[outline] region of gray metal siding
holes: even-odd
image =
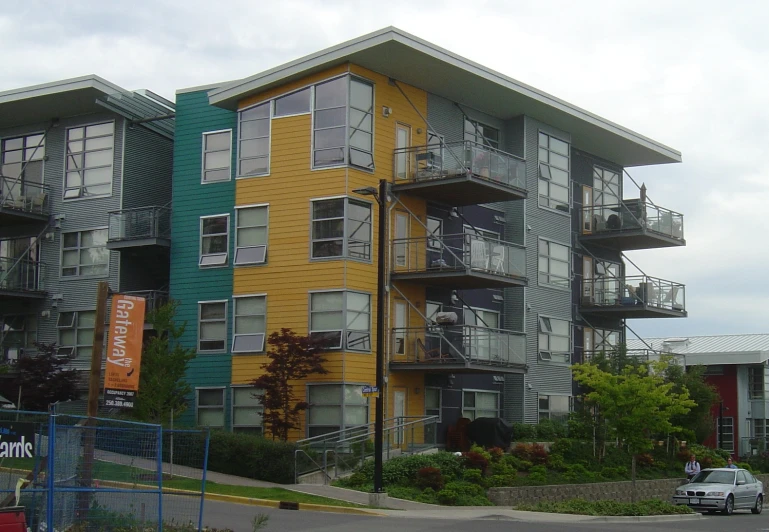
[[[459,108],[451,101],[436,95],[428,93],[427,110],[427,119],[429,124],[434,130],[437,133],[444,136],[444,142],[448,143],[453,142],[458,142],[464,140],[463,126],[463,115]]]
[[[522,245],[526,245],[525,222],[525,210],[526,200],[522,201],[513,201],[502,203],[506,222],[504,240]],[[505,122],[503,132],[503,150],[514,155],[525,158],[525,120],[523,116],[519,116]],[[536,164],[534,162],[527,160],[527,166]],[[535,192],[530,191],[530,194],[535,194]]]
[[[524,397],[525,375],[521,374],[514,374],[506,377],[504,384],[504,390],[503,397],[504,401],[503,408],[503,419],[509,423],[519,423],[524,421]]]
[[[122,208],[126,209],[146,206],[170,204],[173,163],[173,141],[167,138],[141,127],[135,126],[127,128],[126,135],[126,150]]]

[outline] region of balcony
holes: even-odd
[[[431,286],[441,286],[454,289],[501,288],[527,285],[525,248],[517,245],[492,238],[468,234],[447,235],[392,240],[392,253],[391,276],[393,280],[409,281]]]
[[[398,149],[394,151],[394,192],[403,192],[429,200],[454,206],[460,206],[525,199],[527,195],[526,184],[526,161],[507,153],[469,141],[463,141]]]
[[[620,251],[685,246],[683,215],[637,199],[630,199],[614,205],[590,206],[582,208],[582,228],[581,241],[591,242]]]
[[[170,248],[171,221],[171,209],[166,207],[151,206],[111,212],[109,214],[109,224],[107,249],[116,250],[146,248]]]
[[[131,291],[121,292],[122,294],[145,298],[145,312],[146,314],[159,308],[170,301],[168,291],[160,290],[143,290],[141,291]]]
[[[685,302],[685,285],[643,275],[621,278],[583,279],[580,312],[585,315],[620,318],[624,319],[643,318],[686,317]]]
[[[526,367],[526,338],[524,334],[506,330],[466,325],[452,325],[448,326],[434,325],[427,328],[404,328],[392,330],[392,343],[390,353],[390,367],[391,371],[410,370],[451,373],[455,372],[470,373],[523,373]]]
[[[672,364],[679,365],[685,368],[685,355],[672,353],[668,353],[650,349],[627,349],[626,354],[628,358],[632,358],[644,363],[652,362],[656,362],[665,357]],[[592,360],[597,356],[603,355],[606,356],[613,348],[612,347],[603,350],[583,351],[583,362],[588,362]]]
[[[0,301],[15,299],[43,299],[46,295],[46,291],[43,285],[45,270],[45,263],[24,258],[0,258]]]
[[[23,180],[4,177],[0,177],[0,238],[11,238],[34,235],[38,234],[49,220],[50,212],[50,187],[37,183],[31,183]]]

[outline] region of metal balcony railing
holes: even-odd
[[[526,365],[526,337],[524,333],[472,325],[433,325],[426,328],[397,328],[392,330],[392,347],[390,355],[391,362],[430,364],[448,364],[465,363],[496,366],[505,366]]]
[[[629,199],[617,204],[588,206],[583,208],[583,233],[601,234],[606,233],[618,233],[642,230],[662,235],[677,240],[684,240],[684,226],[683,215],[674,211],[657,206],[649,202],[643,202],[639,199]]]
[[[762,437],[744,437],[740,438],[740,443],[738,452],[740,457],[746,457],[760,455],[769,451],[769,437]]]
[[[492,238],[463,233],[437,236],[396,239],[392,241],[392,273],[415,272],[475,271],[505,277],[526,278],[526,255],[524,247]]]
[[[470,141],[461,141],[404,148],[394,150],[395,182],[432,180],[453,177],[460,175],[469,175],[509,187],[522,190],[526,190],[526,164],[524,160],[505,152]]]
[[[675,311],[685,311],[685,285],[665,280],[642,275],[619,278],[613,278],[609,277],[583,280],[581,306],[616,307],[626,307],[643,306]]]
[[[0,177],[0,207],[38,215],[50,215],[50,186],[32,182],[28,182],[22,179],[4,177]]]
[[[171,209],[167,207],[154,206],[109,212],[109,227],[108,240],[113,242],[120,241],[159,238],[166,239],[170,238],[171,230]]]
[[[45,276],[45,264],[41,262],[24,258],[6,258],[0,257],[0,290],[16,292],[42,292],[45,290],[43,280]]]
[[[664,357],[670,361],[670,363],[683,366],[685,363],[685,356],[680,354],[662,352],[657,350],[645,349],[629,349],[625,351],[628,358],[633,358],[642,362],[655,362]],[[608,356],[612,350],[618,348],[609,346],[604,349],[589,351],[583,351],[583,361],[588,362],[594,360],[596,356]]]
[[[169,299],[169,295],[168,291],[158,290],[144,290],[140,291],[131,291],[123,292],[123,294],[145,298],[145,314],[155,310],[167,303]]]

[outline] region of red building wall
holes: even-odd
[[[739,432],[742,424],[740,421],[742,419],[738,410],[738,402],[737,365],[723,365],[723,375],[712,375],[706,376],[705,380],[717,389],[723,403],[723,416],[733,418],[734,430],[734,444],[735,454],[738,453],[739,447],[740,436]],[[717,447],[717,424],[714,424],[714,430],[710,437],[705,441],[705,445],[712,448]],[[717,420],[719,415],[719,406],[717,403],[712,410],[713,418]]]

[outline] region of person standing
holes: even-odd
[[[700,472],[701,470],[700,464],[696,460],[695,455],[691,455],[690,459],[687,463],[685,467],[685,472],[687,476],[687,479],[691,480],[694,476]]]
[[[732,458],[730,456],[727,460],[727,463],[726,468],[733,469],[738,469],[738,468],[733,462]]]

